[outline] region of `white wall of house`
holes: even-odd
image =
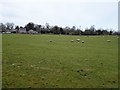
[[[19,33],[27,33],[26,29],[24,28],[20,28],[19,31]]]

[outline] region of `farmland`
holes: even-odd
[[[2,37],[2,54],[2,68],[3,72],[2,79],[2,84],[3,88],[57,88],[108,88],[117,88],[118,86],[118,40],[117,36],[76,36],[54,35],[41,35],[13,34],[3,34]],[[75,41],[79,38],[80,40],[84,40],[84,43],[79,42]],[[107,40],[111,40],[111,42],[107,42]],[[74,40],[74,42],[71,42],[71,40]],[[51,40],[52,42],[49,41]]]

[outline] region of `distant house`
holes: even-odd
[[[9,34],[12,32],[8,31],[4,33]]]
[[[38,32],[31,29],[31,30],[28,31],[29,34],[38,34]]]
[[[8,29],[7,28],[5,32],[2,33],[10,34],[12,32]]]
[[[17,30],[16,29],[12,29],[11,32],[12,33],[17,33]]]
[[[23,34],[26,33],[27,33],[26,28],[20,28],[18,32],[19,33]]]

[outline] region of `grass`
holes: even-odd
[[[2,34],[0,34],[0,90],[2,87]]]
[[[2,84],[3,88],[12,88],[10,87],[17,88],[65,88],[117,88],[118,86],[118,40],[116,36],[88,36],[90,37],[84,36],[74,36],[52,35],[27,35],[17,34],[19,35],[13,34],[4,34],[2,35],[3,41],[3,53],[2,58],[3,56],[2,64],[3,74],[2,78],[3,78]],[[80,39],[85,41],[85,43],[70,42],[72,41],[70,40],[76,40],[77,38],[81,38]],[[110,44],[109,42],[108,44],[107,40],[111,40]],[[49,42],[51,40],[54,42]]]

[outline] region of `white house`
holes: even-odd
[[[17,33],[17,30],[16,29],[12,29],[11,32],[12,33]]]
[[[38,32],[31,29],[31,30],[28,31],[29,34],[37,34]]]
[[[20,28],[19,31],[19,33],[27,33],[26,28]]]

